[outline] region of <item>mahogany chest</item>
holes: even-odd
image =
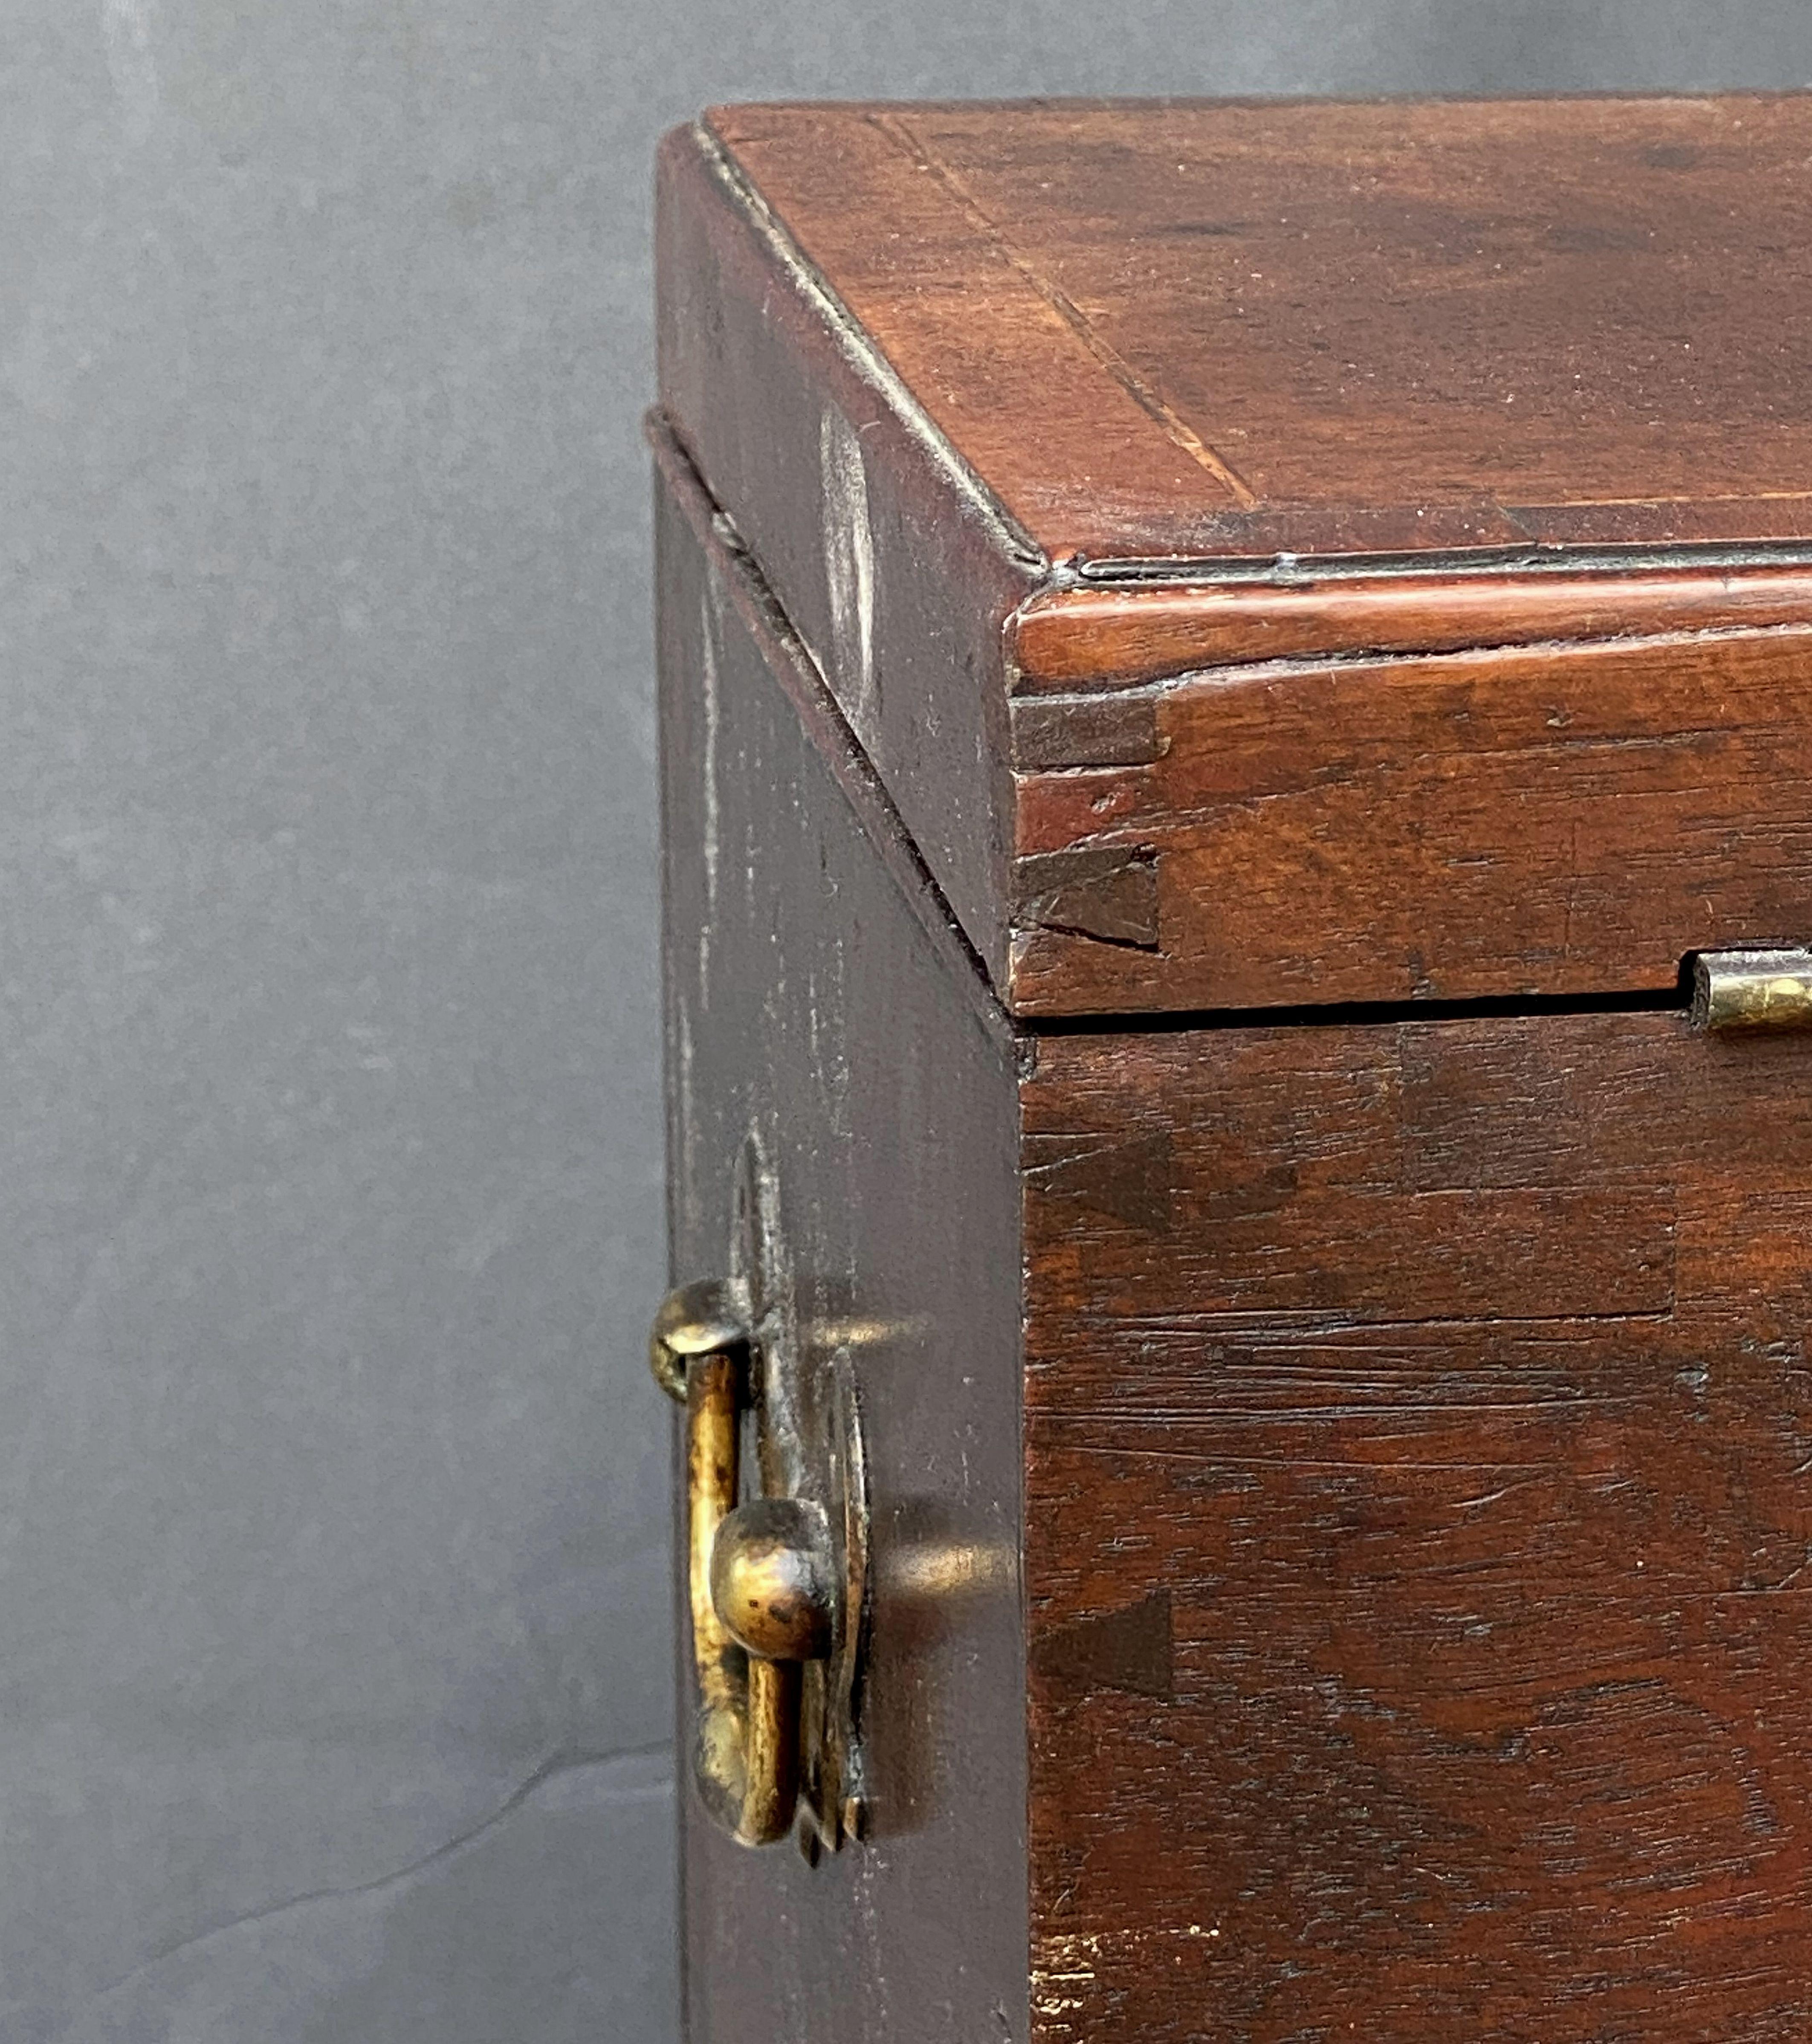
[[[658,498],[673,1282],[652,1340],[656,1374],[682,1404],[684,1916],[690,2044],[1799,2044],[1812,2027],[1812,100],[1756,97],[1461,103],[804,106],[720,108],[666,141],[660,166]]]

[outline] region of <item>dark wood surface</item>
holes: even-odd
[[[1406,2044],[1797,2044],[1812,2031],[1812,1038],[1714,1040],[1667,1006],[1688,951],[1806,941],[1812,918],[1812,380],[1799,307],[1812,279],[1812,101],[1733,98],[1425,106],[734,108],[669,138],[662,167],[662,665],[674,1275],[721,1266],[736,1162],[753,1136],[772,1209],[773,1266],[808,1356],[855,1344],[875,1454],[874,1839],[824,1868],[737,1850],[688,1815],[685,1904],[692,2044],[770,2036],[897,2044],[1317,2044],[1353,2034]],[[1532,1011],[1410,1017],[1442,999]]]
[[[1812,905],[1812,843],[1800,820],[1811,743],[1802,628],[1812,625],[1812,368],[1795,311],[1810,280],[1812,97],[1288,105],[815,106],[719,109],[664,147],[660,198],[662,387],[669,424],[842,710],[1003,1003],[1023,1017],[1667,988],[1695,944],[1799,940]]]
[[[1388,652],[1430,652],[1550,642],[1578,643],[1680,632],[1799,624],[1812,620],[1812,570],[1777,567],[1696,571],[1685,566],[1669,571],[1574,572],[1357,576],[1297,583],[1165,584],[1154,588],[1065,587],[1029,601],[1010,620],[1009,673],[1015,694],[1058,696],[1119,690],[1214,668],[1284,659]]]
[[[1077,710],[1111,720],[1104,732],[1058,720],[1068,748],[1049,770],[1023,772],[1018,789],[1019,936],[1010,984],[1022,1014],[1258,1008],[1313,1002],[1665,990],[1688,951],[1751,943],[1794,944],[1812,924],[1812,720],[1808,717],[1812,631],[1795,627],[1768,632],[1502,650],[1386,662],[1265,664],[1082,702]],[[1146,920],[1130,924],[1120,905],[1137,887]],[[1035,722],[1028,768],[1052,736]],[[1078,875],[1054,893],[1052,868]],[[1014,705],[1049,715],[1050,698]]]
[[[1004,620],[1040,580],[1037,550],[964,472],[870,340],[842,319],[754,194],[703,130],[689,127],[669,136],[661,152],[657,195],[659,378],[662,408],[740,544],[746,547],[893,797],[946,900],[999,985],[1004,983],[1008,941],[1004,912],[1012,822],[1006,699],[1000,679]]]
[[[1004,1020],[905,851],[813,673],[759,585],[712,529],[709,508],[666,446],[658,521],[671,1275],[676,1281],[723,1273],[730,1252],[733,1192],[745,1146],[754,1144],[763,1200],[762,1289],[812,1373],[840,1346],[854,1357],[870,1454],[873,1512],[873,1648],[865,1710],[873,1835],[812,1869],[790,1845],[752,1853],[717,1832],[687,1792],[683,1848],[687,2026],[691,2044],[780,2038],[931,2044],[947,2038],[1023,2041],[1027,2027],[1023,1645],[1018,1596],[1019,1303],[1015,1048]],[[691,1727],[681,1724],[681,1780],[689,1781]],[[662,1424],[654,1387],[643,1424]]]
[[[1027,1570],[1031,1643],[1034,2036],[1046,2044],[1119,2038],[1260,2044],[1339,2036],[1549,2044],[1787,2044],[1812,2030],[1812,1694],[1806,1685],[1812,1451],[1812,1047],[1803,1039],[1719,1043],[1659,1013],[1046,1039],[1023,1095],[1027,1187]]]
[[[1812,99],[1795,97],[1334,104],[1181,102],[716,109],[709,124],[953,447],[1052,560],[1789,538],[1812,535],[1812,342],[1802,314],[1812,282]]]

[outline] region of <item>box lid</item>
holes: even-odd
[[[1806,678],[1812,673],[1812,98],[1471,102],[810,106],[718,109],[663,146],[660,235],[662,402],[706,484],[813,656],[1004,1000],[1024,1015],[1665,992],[1695,948],[1803,939],[1812,915]]]

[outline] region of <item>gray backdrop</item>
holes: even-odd
[[[665,1414],[639,1358],[662,1270],[647,498],[636,415],[650,393],[647,163],[661,127],[727,96],[1799,84],[1812,76],[1812,9],[1780,4],[1474,5],[1354,0],[1106,8],[1070,0],[6,0],[0,10],[0,2038],[6,2044],[666,2044],[674,2031]]]

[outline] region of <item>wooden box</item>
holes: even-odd
[[[1796,2044],[1812,2033],[1812,101],[1730,98],[1466,103],[837,106],[720,108],[666,142],[660,170],[659,574],[673,1280],[655,1359],[688,1408],[685,1929],[690,2044],[1302,2044],[1355,2037],[1396,2044]]]

